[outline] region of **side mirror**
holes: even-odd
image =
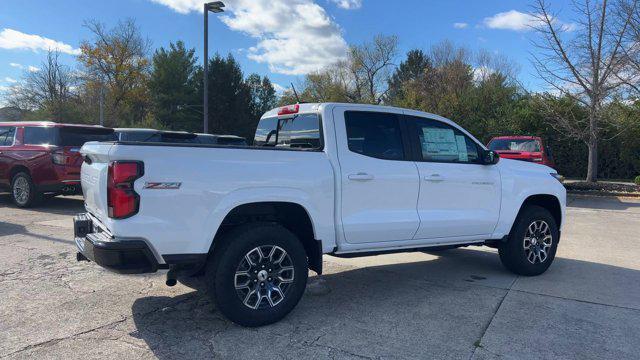
[[[485,165],[493,165],[498,163],[499,159],[500,159],[499,154],[492,150],[483,150],[482,153],[482,163]]]

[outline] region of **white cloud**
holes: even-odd
[[[5,77],[4,80],[5,82],[10,83],[17,83],[17,80],[10,77]]]
[[[17,63],[12,63],[14,62],[8,64],[11,65],[9,66],[23,70],[26,69],[30,72],[36,72],[40,70],[38,67],[32,66],[31,65],[27,66]]]
[[[345,9],[349,10],[354,9],[358,9],[362,7],[362,0],[330,0],[334,3],[339,7]]]
[[[457,22],[453,24],[453,27],[457,29],[463,29],[468,27],[468,23],[461,22]]]
[[[343,58],[347,51],[347,45],[338,26],[328,15],[324,9],[312,0],[274,0],[268,1],[242,0],[227,0],[225,11],[220,18],[230,29],[242,32],[256,39],[256,44],[248,49],[247,57],[257,62],[268,64],[271,72],[293,75],[305,74],[318,70]],[[202,1],[192,0],[150,0],[166,6],[180,13],[188,13],[194,11],[202,11]]]
[[[80,50],[74,48],[70,45],[54,40],[37,35],[23,33],[12,29],[4,28],[0,33],[0,48],[5,49],[25,49],[34,51],[45,50],[54,50],[73,55],[78,55]]]
[[[483,23],[488,27],[494,29],[503,29],[519,31],[525,31],[530,29],[530,28],[538,23],[538,19],[534,15],[517,11],[518,10],[510,10],[512,11],[502,12],[490,17],[484,18]]]
[[[497,29],[519,31],[527,31],[532,29],[532,28],[541,24],[540,19],[535,14],[525,13],[515,10],[511,10],[506,12],[502,12],[490,17],[488,17],[483,20],[483,24],[487,27],[493,29]],[[577,29],[577,24],[573,23],[564,23],[552,17],[552,22],[560,26],[563,31],[573,31]]]
[[[272,85],[277,94],[281,94],[285,91],[288,89],[286,88],[281,85],[274,82],[272,82]]]

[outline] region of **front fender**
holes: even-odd
[[[564,223],[566,207],[566,191],[563,185],[554,178],[549,173],[537,172],[502,171],[502,198],[500,216],[497,225],[491,237],[493,239],[500,239],[509,234],[519,212],[526,199],[535,195],[551,195],[558,199],[561,209],[561,215],[562,217],[561,228]]]

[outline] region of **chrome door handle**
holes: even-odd
[[[374,176],[373,175],[362,172],[360,172],[356,174],[352,174],[348,175],[348,178],[351,180],[360,181],[364,181],[373,180],[374,178]]]
[[[443,182],[445,179],[439,174],[432,174],[429,176],[425,176],[424,179],[425,181],[434,182]]]

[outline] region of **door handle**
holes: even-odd
[[[428,176],[423,177],[425,181],[434,182],[443,182],[445,179],[439,174],[432,174]]]
[[[374,178],[374,176],[370,174],[362,172],[360,172],[356,174],[352,174],[348,175],[348,178],[351,180],[360,181],[364,181],[373,180]]]

